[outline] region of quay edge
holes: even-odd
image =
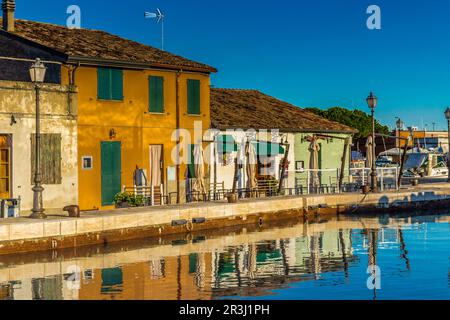
[[[264,225],[268,221],[288,219],[297,219],[302,222],[312,216],[325,215],[402,212],[406,210],[444,208],[450,207],[450,185],[435,185],[420,188],[365,195],[361,194],[343,194],[266,198],[242,201],[236,204],[219,203],[204,203],[176,206],[126,209],[104,212],[84,213],[81,218],[52,217],[44,221],[37,221],[24,218],[6,220],[0,223],[0,255],[4,255],[61,249],[111,243],[143,238],[159,237],[176,234],[188,234],[195,231],[210,230],[239,225],[260,224]],[[192,223],[193,219],[198,219],[200,223]],[[179,225],[173,222],[188,223]]]

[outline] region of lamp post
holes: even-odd
[[[371,189],[374,193],[378,191],[377,175],[376,164],[376,147],[375,140],[376,142],[375,129],[375,116],[374,118],[375,111],[376,105],[377,107],[378,98],[371,92],[367,99],[366,100],[368,105],[371,110],[372,124],[372,158],[371,179]]]
[[[33,206],[32,213],[30,218],[35,219],[43,219],[47,218],[44,213],[42,193],[43,193],[44,189],[42,186],[42,179],[40,161],[40,90],[40,86],[44,81],[46,70],[46,68],[39,58],[37,58],[33,65],[29,68],[31,80],[34,84],[36,97],[36,123],[35,146],[35,169],[33,193]]]
[[[449,167],[448,180],[449,184],[450,182],[450,107],[448,108],[447,108],[445,112],[445,116],[447,120],[448,124],[448,136],[449,142],[448,147],[447,164],[448,169]]]

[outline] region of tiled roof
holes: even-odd
[[[213,128],[224,130],[237,128],[246,129],[278,129],[286,131],[298,132],[347,133],[356,133],[357,130],[336,122],[331,121],[304,110],[298,107],[255,90],[223,89],[213,88],[211,91],[211,123]]]
[[[215,68],[202,63],[199,63],[165,51],[114,35],[101,31],[85,29],[72,29],[62,26],[51,24],[17,19],[15,25],[15,30],[14,34],[64,54],[70,57],[97,59],[143,64],[155,67],[164,67],[178,69],[182,68],[186,70],[204,72],[218,72]]]

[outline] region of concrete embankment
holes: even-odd
[[[158,237],[172,234],[189,233],[193,231],[221,228],[234,225],[263,224],[267,221],[280,219],[303,218],[309,215],[330,215],[344,213],[363,213],[376,211],[380,213],[407,210],[414,208],[436,208],[450,206],[450,184],[436,184],[413,189],[366,195],[360,194],[319,195],[313,196],[267,198],[242,201],[236,204],[219,203],[204,203],[176,206],[126,209],[104,212],[96,212],[84,213],[81,218],[51,217],[44,221],[31,220],[26,218],[8,219],[0,222],[0,255],[59,249],[151,237]]]

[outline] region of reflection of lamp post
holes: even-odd
[[[376,147],[375,143],[376,139],[375,132],[375,119],[374,115],[378,100],[376,96],[371,92],[369,96],[366,100],[368,105],[371,110],[372,124],[372,141],[373,139],[372,148],[372,155],[371,182],[371,186],[372,192],[377,192],[378,190],[377,176],[376,167]]]
[[[450,107],[448,108],[447,108],[445,112],[445,116],[447,120],[448,124],[448,142],[449,140],[448,148],[447,165],[449,169],[448,177],[448,181],[450,184]]]
[[[42,194],[44,190],[42,186],[42,179],[40,161],[40,92],[40,86],[44,81],[46,70],[46,68],[39,58],[38,58],[32,66],[31,65],[30,71],[31,81],[35,84],[36,100],[36,123],[35,146],[35,173],[34,177],[33,198],[33,206],[31,218],[36,219],[45,219],[46,215],[44,214]]]

